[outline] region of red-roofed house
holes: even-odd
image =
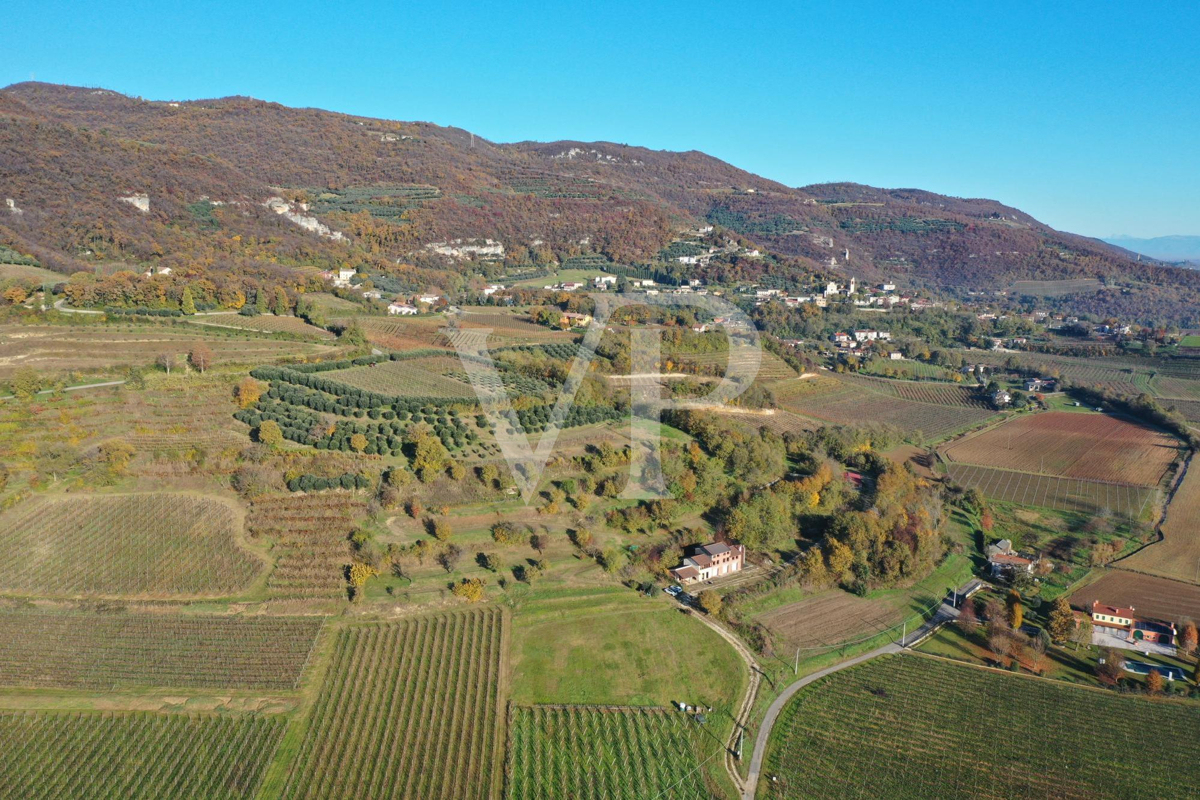
[[[728,545],[722,541],[696,546],[692,555],[685,557],[681,566],[671,570],[671,574],[680,582],[685,584],[709,580],[739,571],[744,567],[745,549],[741,544]]]
[[[1032,572],[1037,559],[1021,555],[1013,549],[1011,541],[1006,538],[987,548],[988,560],[993,577],[1002,577],[1010,579],[1016,572]]]
[[[1091,616],[1093,623],[1098,629],[1102,629],[1110,636],[1134,642],[1148,642],[1174,648],[1177,631],[1173,623],[1138,618],[1133,607],[1120,607],[1103,604],[1094,600],[1091,610]]]

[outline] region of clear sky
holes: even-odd
[[[1089,235],[1200,234],[1200,6],[1196,2],[910,3],[489,3],[315,2],[99,3],[5,0],[0,17],[0,86],[28,79],[99,87],[155,99],[186,99],[238,95],[373,116],[460,126],[492,140],[606,140],[673,150],[697,149],[790,185],[846,180],[887,187],[917,187],[954,195],[991,197],[1023,209],[1055,227]]]

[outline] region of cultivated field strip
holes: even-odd
[[[1022,505],[1043,507],[1057,510],[1094,513],[1104,509],[1136,520],[1159,493],[1157,489],[1146,487],[1058,477],[951,462],[948,466],[948,473],[952,480],[965,488],[976,488],[984,495],[993,499]]]
[[[412,619],[397,623],[352,626],[340,632],[322,690],[307,722],[307,730],[282,796],[289,798],[490,798],[495,776],[504,620],[499,608],[487,608]]]
[[[136,613],[45,612],[21,609],[0,612],[0,669],[0,686],[108,690],[144,687],[174,687],[259,690],[296,689],[323,622],[319,617],[262,617]]]
[[[254,316],[243,316],[239,314],[214,314],[187,318],[189,323],[198,325],[270,333],[285,333],[311,337],[326,340],[337,338],[330,332],[312,325],[297,317],[262,314]]]
[[[844,390],[809,393],[783,397],[776,396],[779,406],[791,412],[840,425],[858,425],[869,423],[890,425],[909,435],[919,432],[928,438],[939,439],[982,422],[995,415],[993,410],[916,402],[847,385]]]
[[[1055,681],[1035,680],[914,656],[900,655],[881,658],[836,674],[803,689],[785,709],[773,735],[762,773],[779,779],[760,783],[760,798],[905,798],[964,797],[1006,800],[1017,798],[1180,797],[1191,789],[1187,765],[1193,761],[1200,720],[1200,704],[1162,702],[1075,687]],[[1000,745],[995,732],[1005,732]]]
[[[252,536],[274,539],[272,554],[277,561],[268,578],[267,587],[271,595],[277,597],[331,597],[345,594],[344,570],[352,558],[348,538],[354,527],[356,517],[365,507],[360,497],[346,493],[324,493],[312,495],[298,494],[264,496],[254,501],[247,519],[248,530]]]
[[[652,708],[581,706],[536,706],[511,708],[505,796],[511,800],[593,800],[659,798],[708,800],[716,795],[705,783],[703,763],[721,750],[715,737],[689,714]]]
[[[846,374],[839,376],[839,380],[882,394],[901,398],[907,400],[938,405],[980,409],[989,411],[993,410],[989,401],[977,390],[959,385],[925,382],[901,381],[867,376]]]
[[[1132,607],[1148,617],[1180,623],[1186,620],[1200,620],[1200,586],[1117,568],[1109,570],[1097,580],[1080,588],[1070,598],[1072,605],[1078,608],[1089,608],[1093,601]],[[1200,575],[1192,579],[1200,583]],[[1198,566],[1194,561],[1192,566],[1195,570]]]
[[[1187,582],[1200,583],[1200,466],[1193,461],[1189,466],[1186,474],[1171,499],[1162,528],[1163,540],[1146,547],[1119,562],[1120,567]]]
[[[179,714],[119,713],[0,712],[0,798],[69,798],[79,800],[94,798],[143,798],[153,800],[168,798],[253,798],[286,724],[282,716],[235,715],[229,716],[194,716]]]
[[[966,437],[948,446],[944,452],[950,461],[1087,480],[1132,484],[1149,487],[1157,486],[1169,466],[1179,455],[1179,442],[1168,434],[1115,416],[1066,412],[1048,412],[1019,416],[977,435]]]
[[[442,397],[460,399],[474,397],[470,383],[446,376],[453,371],[462,372],[464,368],[458,358],[452,355],[386,362],[374,365],[361,366],[325,373],[325,377],[353,387],[387,395],[400,396]]]
[[[229,595],[246,588],[264,567],[261,561],[237,545],[234,533],[237,522],[233,511],[222,502],[192,495],[160,493],[39,498],[25,502],[0,516],[0,591],[59,596],[94,595]]]

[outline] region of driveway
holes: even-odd
[[[1110,633],[1100,626],[1093,627],[1092,644],[1101,647],[1118,648],[1150,655],[1174,656],[1177,650],[1173,647],[1144,641],[1130,641],[1117,634]]]

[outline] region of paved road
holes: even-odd
[[[904,643],[892,642],[869,652],[803,677],[788,686],[770,706],[760,727],[752,755],[747,779],[742,786],[744,800],[754,800],[764,758],[771,732],[784,706],[802,688],[829,675],[885,654],[902,652],[909,645],[920,641],[943,624],[956,618],[960,611],[944,601],[934,616],[918,629],[905,637]],[[977,580],[972,580],[958,590],[959,596],[973,594],[982,584]]]

